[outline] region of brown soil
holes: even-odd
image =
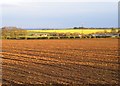
[[[3,84],[29,84],[27,85],[34,84],[63,84],[75,85],[86,84],[84,85],[93,84],[109,84],[113,85],[118,84],[119,80],[118,77],[118,68],[119,64],[118,59],[119,58],[118,53],[118,39],[78,39],[76,40],[3,40],[2,43],[2,56],[3,58],[2,62],[3,62],[2,66],[3,76]]]

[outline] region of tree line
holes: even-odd
[[[80,33],[82,34],[78,33],[69,33],[71,32],[65,33],[53,33],[55,32],[51,33],[27,33],[27,30],[15,27],[4,27],[0,28],[2,29],[0,33],[3,35],[0,36],[2,40],[3,39],[36,39],[36,38],[40,39],[44,38],[42,39],[47,38],[47,39],[62,38],[87,38],[85,37],[90,38],[94,36],[91,36],[95,34],[94,33],[92,34],[86,34]],[[111,32],[107,32],[106,28],[102,34],[101,32],[99,33],[95,33],[99,35],[100,34],[100,35],[103,34],[101,35],[108,34],[113,34],[120,33],[120,30],[117,31],[117,29],[113,28],[112,27]]]
[[[27,30],[21,29],[22,28],[12,27],[2,27],[2,28],[1,32],[2,36],[1,35],[2,39],[21,39],[22,37],[26,37],[27,35]]]

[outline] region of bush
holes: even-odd
[[[37,37],[37,39],[48,39],[48,37]]]
[[[60,39],[57,37],[51,37],[48,39]]]
[[[66,36],[61,36],[60,39],[65,39],[69,37]]]

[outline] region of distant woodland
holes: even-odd
[[[39,32],[33,33],[28,33],[28,31],[24,29],[15,27],[2,27],[1,34],[2,34],[1,38],[4,39],[52,39],[67,38],[100,38],[105,37],[103,38],[110,37],[114,37],[112,36],[116,37],[120,37],[119,36],[120,31],[114,28],[111,28],[111,32],[106,32],[108,31],[104,28],[96,28],[98,29],[103,29],[104,31],[104,33],[100,33],[94,34],[96,33],[90,34],[76,33],[69,33],[71,32],[63,33],[56,33],[58,32],[54,33],[56,32],[52,33],[54,32],[44,33],[37,33]],[[90,28],[79,27],[75,27],[71,29],[75,30],[73,29],[79,29],[77,30],[82,29],[92,29]],[[95,29],[95,28],[91,28],[94,29]]]

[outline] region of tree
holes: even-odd
[[[107,33],[107,30],[104,30],[104,33]]]
[[[111,31],[111,33],[116,33],[117,32],[115,28],[112,28]]]
[[[20,39],[20,37],[25,37],[26,39],[27,35],[27,31],[20,28],[12,27],[3,27],[2,30],[2,35],[3,39],[11,38],[12,39]]]
[[[3,39],[7,39],[8,33],[8,28],[7,30],[4,26],[2,29],[2,37]]]

